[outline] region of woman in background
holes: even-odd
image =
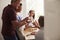
[[[31,22],[29,24],[28,22],[25,26],[26,28],[33,27],[40,28],[39,24],[35,19],[35,14],[34,10],[30,10],[29,12],[29,16],[27,17],[31,20],[27,20]]]

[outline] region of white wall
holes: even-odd
[[[60,40],[60,0],[45,0],[45,31],[44,29],[45,33],[45,40]]]

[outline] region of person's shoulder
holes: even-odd
[[[9,5],[5,6],[3,10],[5,11],[6,10],[11,10],[12,12],[12,8],[10,6],[12,5]]]

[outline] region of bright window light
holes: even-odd
[[[28,14],[29,10],[35,10],[35,18],[36,20],[40,17],[38,16],[44,16],[44,0],[26,0],[26,10]]]

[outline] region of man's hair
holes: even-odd
[[[38,20],[40,26],[43,27],[44,27],[44,16],[40,16]]]
[[[18,0],[11,0],[11,3],[13,3],[17,1]]]
[[[17,1],[18,0],[11,0],[11,3],[13,3]]]

